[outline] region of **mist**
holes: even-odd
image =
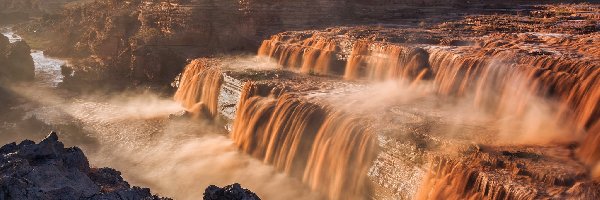
[[[484,93],[472,90],[463,95],[457,96],[448,96],[437,94],[438,88],[433,80],[419,80],[411,83],[405,80],[390,80],[370,83],[365,85],[350,85],[349,87],[340,89],[341,95],[329,95],[324,99],[333,105],[348,112],[358,114],[389,113],[396,109],[412,117],[404,119],[408,124],[412,120],[421,120],[437,121],[441,127],[435,129],[436,133],[450,137],[462,137],[464,127],[472,127],[480,130],[480,135],[468,136],[476,142],[484,142],[499,145],[557,145],[567,144],[581,140],[585,134],[575,131],[573,123],[561,116],[559,104],[552,100],[539,96],[528,87],[530,83],[521,77],[514,77],[513,80],[507,81],[503,90],[499,91],[481,86],[480,90],[488,90]]]
[[[178,199],[196,199],[201,198],[205,188],[209,185],[225,186],[235,182],[239,183],[266,199],[321,199],[319,195],[311,191],[298,180],[277,172],[271,167],[249,156],[239,152],[223,128],[209,122],[181,117],[168,118],[170,114],[180,115],[184,109],[170,97],[161,95],[145,90],[124,92],[113,94],[94,93],[82,96],[72,96],[57,90],[40,90],[35,86],[18,85],[9,88],[20,97],[37,103],[23,106],[28,111],[24,118],[35,118],[56,128],[59,136],[68,146],[80,146],[87,156],[92,167],[110,167],[119,170],[130,184],[150,188],[159,195]],[[39,140],[45,133],[29,136],[24,134],[18,139],[30,139]],[[63,132],[68,124],[76,124],[78,128]]]

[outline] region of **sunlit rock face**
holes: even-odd
[[[34,65],[32,57],[30,54],[30,47],[24,41],[20,41],[12,43],[9,42],[8,38],[3,35],[0,35],[0,81],[24,81],[33,80],[34,76]]]

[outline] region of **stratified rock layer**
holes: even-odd
[[[8,144],[0,148],[0,176],[0,199],[96,199],[100,200],[117,199],[134,199],[155,200],[162,199],[152,194],[148,188],[132,187],[121,177],[121,173],[113,169],[107,168],[90,168],[87,158],[79,148],[75,147],[67,148],[59,141],[56,133],[52,133],[46,138],[37,144],[32,141],[26,140],[18,144],[14,143]]]

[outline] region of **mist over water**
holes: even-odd
[[[409,82],[405,80],[392,80],[376,82],[364,85],[351,85],[347,88],[342,88],[340,92],[343,95],[331,95],[323,99],[339,109],[354,113],[363,114],[384,113],[388,111],[394,113],[396,109],[403,113],[395,113],[397,119],[402,119],[403,115],[413,115],[402,120],[407,123],[413,120],[441,120],[444,130],[438,130],[444,135],[452,137],[462,134],[460,127],[471,126],[480,130],[481,135],[472,137],[483,139],[477,141],[502,145],[516,144],[535,145],[563,144],[580,140],[582,136],[568,121],[561,118],[557,103],[537,95],[528,89],[525,81],[515,77],[515,81],[507,81],[507,89],[501,93],[491,92],[480,94],[471,91],[462,96],[454,97],[443,96],[436,93],[438,87],[431,81]],[[501,106],[486,104],[477,101],[502,101]],[[495,139],[490,140],[490,135]]]
[[[89,158],[92,166],[101,167],[111,167],[121,171],[130,184],[148,187],[160,195],[179,199],[197,199],[201,197],[206,187],[212,184],[222,186],[237,182],[250,189],[266,199],[319,199],[317,195],[311,192],[297,180],[289,178],[283,174],[277,173],[269,166],[238,151],[221,127],[216,127],[205,122],[191,119],[168,119],[169,114],[182,111],[181,107],[169,98],[159,96],[150,92],[130,92],[112,96],[92,95],[71,99],[62,97],[54,92],[40,88],[18,86],[12,89],[21,96],[33,101],[37,99],[40,106],[31,110],[28,114],[49,124],[79,124],[82,130],[78,133],[59,133],[59,137],[70,145],[80,146]],[[86,135],[85,139],[78,139],[75,135]]]
[[[59,137],[68,146],[79,146],[85,153],[93,167],[110,167],[119,170],[130,184],[150,188],[159,195],[179,199],[198,199],[202,197],[205,188],[211,184],[223,186],[237,182],[266,199],[319,199],[323,197],[311,191],[298,180],[277,172],[271,167],[245,154],[239,152],[223,128],[206,121],[185,118],[169,119],[170,114],[182,113],[184,109],[169,96],[162,96],[146,90],[139,90],[116,93],[89,92],[85,95],[75,94],[55,87],[62,79],[59,67],[66,63],[62,60],[45,57],[42,51],[32,51],[32,56],[35,62],[36,77],[35,84],[17,84],[0,86],[13,92],[17,98],[26,102],[13,109],[23,109],[22,120],[36,119],[47,125],[44,131],[55,130],[59,132]],[[19,142],[25,139],[40,141],[47,133],[20,133],[3,133],[0,143]],[[12,43],[20,38],[10,37]]]

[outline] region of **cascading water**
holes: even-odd
[[[414,84],[429,80],[435,84],[438,96],[451,99],[455,97],[468,99],[475,108],[483,110],[496,116],[502,129],[523,135],[512,138],[516,142],[523,141],[534,144],[561,143],[583,141],[577,155],[589,166],[594,177],[599,173],[598,166],[598,120],[600,116],[600,67],[591,53],[591,60],[583,60],[573,59],[545,53],[535,53],[541,51],[534,49],[527,53],[523,53],[528,41],[539,40],[550,46],[565,45],[578,45],[583,46],[575,51],[584,53],[597,52],[593,44],[596,40],[580,39],[576,37],[564,38],[560,35],[538,35],[530,33],[518,34],[513,39],[520,42],[507,43],[485,38],[471,46],[451,46],[396,44],[381,42],[336,40],[337,36],[331,36],[326,39],[322,38],[323,33],[295,34],[291,32],[277,35],[263,42],[257,55],[271,57],[284,68],[298,68],[304,63],[319,63],[317,56],[310,56],[309,52],[319,52],[313,49],[334,53],[326,63],[344,63],[341,72],[318,71],[326,74],[336,76],[342,75],[347,80],[365,79],[370,80],[413,80]],[[482,183],[478,186],[471,185],[477,173],[472,166],[465,166],[453,161],[449,161],[440,168],[432,169],[437,175],[429,179],[440,184],[428,190],[426,199],[435,199],[439,197],[458,198],[501,198],[513,195],[517,198],[525,198],[535,196],[536,192],[525,192],[517,190],[500,190],[500,186],[494,186],[499,191],[479,192],[487,190],[491,183]],[[588,194],[568,193],[575,196]],[[507,119],[520,119],[504,122]],[[513,37],[511,34],[502,37]],[[316,40],[327,42],[312,42]],[[467,188],[473,193],[466,192]],[[342,38],[347,36],[337,35]]]
[[[247,82],[243,90],[231,136],[237,145],[245,152],[263,160],[265,163],[274,165],[276,169],[292,176],[300,178],[314,190],[323,192],[331,199],[364,199],[368,193],[367,171],[375,154],[375,147],[373,135],[359,119],[348,115],[331,111],[315,104],[304,101],[289,94],[282,94],[280,89],[270,90],[266,87]]]
[[[439,94],[457,96],[463,96],[470,92],[475,94],[474,101],[475,105],[504,112],[513,112],[508,109],[524,110],[531,97],[536,96],[558,101],[560,109],[556,118],[574,125],[581,130],[589,128],[600,116],[600,108],[597,101],[600,94],[600,68],[591,62],[565,59],[551,56],[521,56],[514,48],[493,40],[486,40],[476,46],[456,47],[428,46],[424,50],[413,45],[402,45],[362,41],[354,42],[351,46],[352,51],[348,55],[346,61],[337,59],[335,55],[329,56],[326,63],[346,62],[343,70],[344,78],[349,80],[360,79],[378,80],[395,79],[409,79],[418,80],[432,78],[437,85]],[[319,64],[322,56],[310,56],[314,52],[329,52],[342,55],[345,43],[323,38],[317,34],[309,37],[304,35],[296,36],[281,34],[264,41],[258,53],[259,56],[266,56],[276,59],[284,68],[299,68],[304,63],[310,63],[318,69],[325,69]],[[521,97],[520,103],[511,102],[516,94]],[[555,42],[555,38],[550,38],[548,43]],[[572,43],[581,42],[575,38]],[[518,37],[531,37],[525,34]],[[316,70],[322,74],[328,72]],[[563,38],[562,43],[567,43]]]
[[[274,58],[278,60],[278,64],[287,68],[298,70],[303,73],[319,74],[323,75],[340,73],[339,65],[342,65],[335,58],[338,49],[335,42],[316,36],[310,37],[301,41],[299,38],[287,38],[284,36],[275,35],[269,40],[264,40],[258,52],[258,56],[266,56]]]
[[[182,106],[192,113],[197,114],[204,114],[205,116],[216,117],[218,113],[217,107],[217,103],[221,85],[223,81],[222,74],[218,68],[208,64],[206,60],[195,60],[187,66],[181,76],[179,83],[179,87],[174,97],[176,101],[181,102]]]
[[[397,46],[398,45],[373,44],[372,42],[360,41],[355,44],[346,64],[344,78],[348,80],[353,80],[361,78],[366,78],[372,80],[403,79],[403,78],[418,79],[428,78],[431,74],[430,68],[428,60],[429,56],[428,52],[420,48]]]

